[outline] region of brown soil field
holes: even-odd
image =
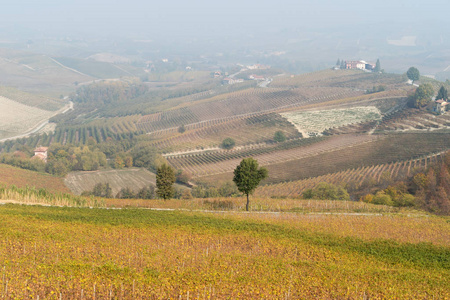
[[[37,188],[44,188],[52,192],[58,192],[69,193],[70,191],[64,184],[64,180],[62,177],[58,177],[43,173],[26,170],[3,164],[0,164],[0,183],[9,186],[14,185],[18,187],[33,186]]]
[[[319,176],[352,168],[356,168],[405,160],[443,151],[450,149],[450,132],[445,132],[433,131],[424,133],[403,133],[384,135],[380,139],[369,142],[356,145],[350,148],[344,148],[304,158],[300,158],[274,164],[268,165],[269,177],[262,184],[296,180]],[[214,184],[232,180],[233,175],[232,171],[215,175],[201,177],[196,180]]]

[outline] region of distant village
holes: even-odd
[[[212,74],[214,78],[219,78],[225,76],[222,81],[223,84],[230,85],[244,82],[244,79],[240,78],[235,78],[235,76],[242,72],[250,70],[267,70],[271,68],[271,66],[259,64],[256,64],[252,65],[247,65],[249,66],[239,65],[242,69],[240,71],[232,75],[227,74],[229,73],[224,73],[224,74],[220,71],[216,71]],[[270,81],[271,79],[261,75],[254,74],[250,74],[247,78],[248,80],[263,81]]]

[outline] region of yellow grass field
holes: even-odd
[[[423,215],[326,215],[235,213],[217,213],[154,211],[139,209],[114,210],[82,208],[64,208],[14,205],[0,205],[0,293],[4,299],[323,299],[448,299],[450,295],[448,288],[450,275],[449,221],[443,218]]]

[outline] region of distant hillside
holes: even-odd
[[[33,53],[13,50],[0,48],[0,82],[6,86],[14,86],[26,91],[33,92],[43,93],[57,97],[61,94],[67,94],[73,90],[76,82],[82,82],[93,81],[92,77],[87,75],[78,73],[57,63],[50,57]]]
[[[57,192],[70,193],[70,191],[64,184],[63,178],[54,176],[47,174],[26,170],[18,168],[3,164],[0,164],[0,185],[4,185],[9,186],[14,185],[18,187],[32,186],[38,188],[44,188],[51,192]]]
[[[0,96],[1,96],[28,106],[30,106],[49,111],[56,111],[64,106],[69,101],[56,98],[47,97],[34,93],[29,93],[25,92],[13,87],[0,86]]]
[[[77,71],[84,74],[97,78],[101,78],[105,79],[112,78],[117,78],[125,76],[139,76],[144,74],[143,70],[126,65],[122,64],[118,65],[108,62],[98,61],[91,59],[86,60],[84,59],[69,58],[65,57],[56,57],[55,60],[61,64],[67,67]]]

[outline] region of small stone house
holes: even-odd
[[[34,154],[33,158],[38,158],[46,162],[47,162],[48,154],[48,147],[39,147],[34,150],[35,156]]]
[[[443,114],[447,111],[448,111],[450,107],[449,103],[442,99],[440,99],[435,101],[432,107],[432,111],[439,114]]]

